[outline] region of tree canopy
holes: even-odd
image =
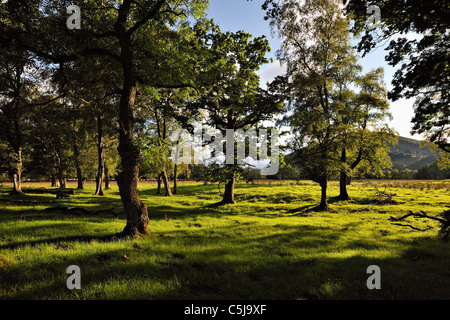
[[[450,36],[448,31],[449,25],[448,14],[450,10],[450,4],[445,1],[434,0],[428,1],[413,0],[403,1],[392,0],[382,1],[375,0],[365,1],[350,1],[347,10],[355,23],[352,30],[354,34],[362,36],[357,49],[364,54],[368,53],[381,43],[388,42],[386,60],[391,66],[398,67],[392,82],[393,88],[388,97],[394,101],[403,98],[412,98],[416,99],[412,133],[426,134],[431,142],[435,143],[443,150],[450,152],[449,138],[450,134],[449,61]],[[382,14],[382,19],[378,29],[374,31],[369,30],[366,25],[367,9],[371,4],[379,7]]]

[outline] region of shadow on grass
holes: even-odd
[[[282,300],[384,299],[450,299],[450,278],[448,274],[450,255],[444,244],[439,243],[441,254],[437,252],[434,242],[407,247],[396,257],[380,258],[357,254],[347,257],[331,257],[319,254],[329,252],[335,239],[341,236],[341,232],[330,230],[326,239],[321,236],[323,228],[308,227],[303,229],[288,227],[287,234],[256,237],[250,241],[245,237],[233,239],[231,245],[203,246],[208,241],[214,241],[204,235],[193,250],[192,243],[188,250],[175,245],[167,246],[172,242],[190,243],[190,236],[178,233],[178,240],[171,238],[155,238],[166,246],[155,246],[143,241],[125,244],[120,248],[106,248],[100,252],[78,251],[72,255],[35,264],[17,264],[3,269],[0,276],[2,287],[14,287],[21,283],[35,281],[35,285],[19,286],[17,292],[13,291],[2,299],[52,299],[57,298],[80,299],[153,299],[157,300],[172,299],[190,300],[197,299]],[[76,294],[67,290],[65,269],[70,265],[78,265],[82,271],[82,289]],[[380,266],[382,274],[382,290],[368,290],[366,283],[368,277],[367,268],[372,265]],[[314,255],[296,255],[292,248],[310,250],[316,245],[322,249]]]
[[[328,212],[334,212],[332,208],[329,207],[325,209],[323,208],[319,205],[303,205],[305,206],[298,207],[293,209],[287,210],[287,213],[292,214],[292,216],[309,216],[315,214],[313,213]]]
[[[115,234],[91,235],[89,228],[82,226],[82,220],[70,232],[81,232],[82,236],[63,236],[50,234],[59,226],[48,229],[49,237],[40,239],[7,243],[0,248],[13,250],[28,246],[35,247],[41,244],[61,245],[69,243],[68,249],[49,249],[45,254],[35,248],[38,257],[28,256],[29,261],[24,261],[20,255],[27,250],[14,252],[12,260],[1,267],[0,279],[1,299],[238,299],[258,300],[279,299],[450,299],[449,286],[450,252],[448,244],[426,239],[412,243],[409,238],[402,243],[397,240],[392,254],[381,253],[387,258],[379,258],[379,243],[358,238],[348,239],[349,231],[355,222],[339,227],[303,225],[291,226],[286,223],[272,226],[253,225],[249,222],[236,221],[221,227],[208,228],[196,227],[170,231],[127,242],[118,242],[117,246],[102,246],[103,243],[113,242]],[[164,219],[166,213],[170,219],[202,214],[217,217],[226,215],[233,220],[228,209],[217,210],[209,205],[201,207],[181,207],[175,201],[173,205],[152,205],[149,209],[150,220]],[[25,219],[44,220],[41,211],[27,209],[28,211],[5,210],[0,213],[0,222]],[[69,265],[79,265],[82,271],[82,290],[70,292],[66,286],[67,275],[65,271]],[[366,269],[371,265],[379,265],[382,273],[382,290],[368,290],[366,283],[368,276]],[[91,198],[85,198],[81,206],[90,204],[92,208],[102,208],[119,203],[117,199],[99,198],[98,203],[89,203]],[[13,227],[26,235],[35,236],[35,230],[20,224]],[[312,213],[315,205],[305,205],[291,212],[300,214]],[[67,216],[59,214],[48,214],[44,219],[56,219],[63,225]],[[99,242],[99,246],[83,246],[72,249],[69,244]],[[98,224],[101,229],[103,220],[99,216]]]
[[[12,250],[27,246],[32,246],[30,247],[36,246],[42,244],[57,244],[71,242],[75,242],[88,243],[93,241],[102,242],[111,242],[120,239],[119,233],[114,234],[98,236],[86,235],[88,236],[73,236],[52,238],[46,239],[25,241],[21,242],[17,242],[9,244],[4,245],[0,245],[0,249],[4,250],[7,249],[12,249]]]

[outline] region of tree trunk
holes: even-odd
[[[235,202],[234,197],[234,193],[235,179],[234,174],[232,178],[226,183],[225,188],[223,199],[222,198],[221,204],[234,204]]]
[[[84,180],[80,164],[80,154],[78,146],[76,139],[76,135],[75,124],[73,126],[69,125],[68,131],[70,140],[71,140],[72,145],[73,149],[73,158],[77,174],[77,189],[84,189]]]
[[[51,177],[51,187],[55,187],[56,188],[60,187],[58,180],[56,179],[56,175],[55,171],[57,170],[53,169],[52,168]]]
[[[12,174],[13,182],[13,189],[10,194],[23,194],[21,186],[21,179],[23,167],[22,153],[23,135],[21,128],[20,115],[20,104],[19,104],[22,85],[21,78],[24,68],[24,63],[14,68],[14,70],[10,76],[13,83],[13,100],[11,104],[3,105],[1,109],[2,114],[6,116],[6,124],[2,122],[2,131],[4,130],[6,134],[6,139],[15,153],[16,159]]]
[[[329,209],[327,201],[327,180],[323,178],[320,184],[321,188],[321,201],[317,209],[320,211],[326,211]]]
[[[97,169],[96,184],[96,190],[94,194],[94,195],[103,196],[104,196],[103,186],[104,176],[104,170],[103,166],[99,164],[98,171]]]
[[[157,178],[157,190],[156,195],[160,195],[162,194],[161,190],[162,178],[161,180],[162,173],[160,173]]]
[[[58,174],[59,185],[60,189],[65,189],[66,187],[66,180],[63,176],[62,172],[60,170],[59,176]]]
[[[57,161],[56,166],[58,178],[59,184],[60,189],[65,189],[66,187],[66,179],[64,178],[63,167],[62,169],[61,159],[59,156],[59,154],[57,154]]]
[[[23,166],[22,153],[22,149],[23,148],[19,147],[16,151],[16,157],[17,157],[13,173],[13,189],[11,193],[14,194],[23,194],[23,192],[21,186],[22,164]]]
[[[346,169],[342,169],[340,173],[340,193],[338,197],[338,199],[343,200],[349,200],[350,198],[347,191],[348,176],[346,171],[344,170]],[[341,162],[344,166],[347,160],[346,155],[346,149],[344,148],[342,149],[341,158]]]
[[[111,190],[110,181],[109,171],[108,168],[106,160],[104,163],[104,169],[105,179],[104,177],[105,183],[105,190]]]
[[[134,67],[131,40],[131,36],[127,31],[127,20],[131,4],[125,1],[120,7],[118,19],[115,25],[115,30],[118,36],[121,49],[121,57],[123,73],[123,86],[120,99],[119,108],[119,143],[118,150],[121,160],[121,171],[117,177],[117,182],[127,221],[127,223],[122,233],[123,236],[132,236],[149,233],[149,221],[147,207],[140,199],[138,190],[139,170],[140,153],[134,142],[134,122],[133,109],[136,97],[137,79]]]
[[[166,193],[165,195],[169,197],[173,196],[172,195],[172,192],[171,192],[169,180],[167,175],[165,166],[163,166],[163,170],[161,174],[162,175],[162,179],[165,187]]]
[[[174,167],[174,181],[173,194],[177,194],[177,164],[175,164]]]
[[[97,115],[97,140],[98,162],[98,166],[96,180],[96,188],[95,195],[102,196],[104,195],[103,188],[103,183],[105,174],[104,169],[105,160],[104,151],[103,130],[102,125],[102,121],[103,119],[101,115]]]
[[[83,177],[81,169],[79,165],[77,163],[76,171],[77,169],[77,189],[84,189],[84,177]]]
[[[346,172],[345,171],[341,171],[340,174],[340,193],[338,197],[341,200],[349,200],[350,198],[347,191],[347,186],[349,179]]]

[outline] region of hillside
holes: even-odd
[[[430,149],[428,145],[421,147],[421,141],[399,136],[397,145],[390,145],[390,150],[389,155],[391,158],[393,165],[392,169],[403,170],[407,169],[412,170],[417,170],[423,167],[434,163],[438,156]],[[293,159],[293,153],[285,155],[285,160],[299,170],[298,166]]]
[[[393,164],[393,169],[403,170],[408,169],[413,170],[417,170],[424,166],[431,164],[437,159],[437,155],[431,150],[428,145],[421,147],[420,145],[421,141],[399,136],[398,140],[398,144],[393,146],[391,144],[391,149],[389,154],[392,160]]]

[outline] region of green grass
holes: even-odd
[[[437,238],[439,226],[436,222],[410,219],[406,223],[421,228],[434,227],[424,232],[394,225],[387,219],[421,209],[432,215],[442,213],[450,202],[450,183],[440,181],[435,184],[414,182],[389,182],[388,192],[397,193],[395,205],[370,205],[362,201],[374,190],[365,183],[355,182],[348,190],[353,200],[341,202],[330,200],[331,212],[316,212],[311,210],[318,202],[320,188],[313,183],[238,184],[236,188],[236,204],[220,207],[210,206],[222,198],[216,185],[186,183],[179,185],[179,194],[171,198],[155,195],[157,186],[145,183],[140,186],[141,198],[148,204],[151,234],[145,237],[126,240],[104,240],[123,229],[126,221],[124,215],[98,214],[71,215],[45,212],[45,208],[56,205],[85,208],[91,211],[113,208],[119,213],[122,207],[116,186],[103,197],[92,196],[94,188],[90,185],[70,199],[58,200],[52,194],[8,196],[9,187],[0,186],[0,299],[278,299],[450,299],[450,242]],[[66,267],[77,264],[81,269],[82,290],[69,290],[66,286]],[[369,275],[365,272],[371,264],[381,267],[381,290],[369,290],[365,284]],[[330,183],[329,197],[338,195],[338,183]]]

